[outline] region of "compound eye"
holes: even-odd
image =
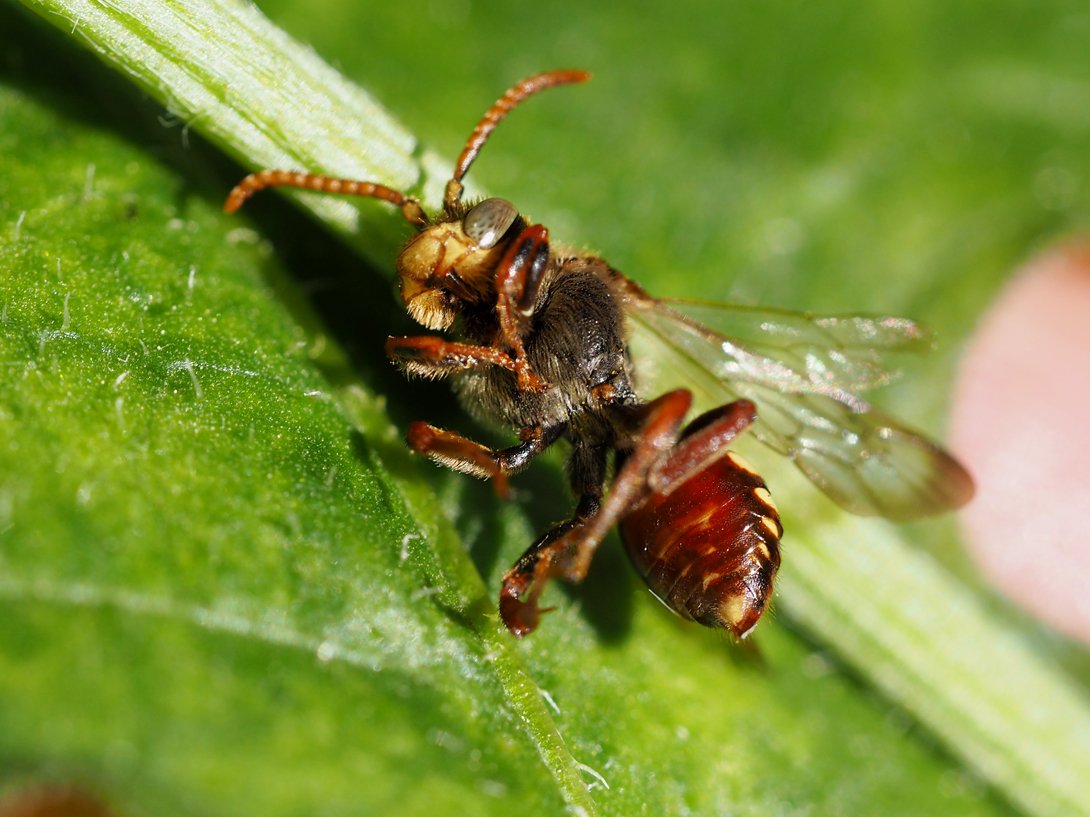
[[[495,246],[518,217],[517,208],[509,201],[499,198],[488,198],[473,207],[465,214],[463,221],[463,230],[480,249],[487,249]]]

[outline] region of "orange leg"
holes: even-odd
[[[500,612],[505,624],[513,634],[520,637],[528,634],[538,625],[538,599],[549,579],[557,575],[574,584],[584,578],[597,547],[613,525],[639,501],[647,490],[648,474],[659,465],[675,443],[682,422],[691,404],[691,394],[683,389],[668,393],[634,410],[631,420],[640,424],[637,442],[618,472],[604,501],[591,493],[584,493],[573,519],[553,529],[528,549],[504,576],[500,597]]]
[[[491,365],[499,367],[518,373],[518,362],[509,354],[491,346],[482,346],[449,341],[439,336],[415,336],[411,337],[389,337],[386,343],[386,354],[412,374],[432,378],[441,378],[453,373]]]
[[[532,225],[523,230],[511,243],[496,269],[497,313],[503,345],[511,349],[515,361],[518,386],[521,391],[541,392],[548,385],[533,372],[527,360],[522,338],[529,326],[539,288],[550,261],[548,231],[543,225]]]
[[[711,410],[697,417],[685,427],[682,438],[665,457],[648,473],[647,486],[657,495],[665,497],[694,474],[704,470],[714,461],[728,454],[731,442],[757,419],[756,405],[748,399],[740,399],[728,404]]]
[[[558,439],[564,427],[549,428],[531,427],[523,430],[520,436],[522,440],[518,445],[499,450],[491,449],[464,436],[418,421],[411,424],[407,433],[407,439],[412,450],[446,467],[483,479],[493,479],[498,494],[505,497],[508,493],[507,477],[523,470],[531,460]]]

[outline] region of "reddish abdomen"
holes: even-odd
[[[667,495],[652,494],[624,518],[618,527],[629,557],[654,594],[679,614],[708,626],[724,628],[743,638],[756,624],[771,598],[774,577],[780,564],[779,542],[782,532],[779,516],[761,477],[739,457],[729,452],[688,478]]]

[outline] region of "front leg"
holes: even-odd
[[[511,355],[495,347],[474,345],[450,341],[438,336],[416,336],[412,337],[388,337],[385,348],[387,356],[411,374],[432,379],[440,379],[450,374],[486,366],[497,366],[517,374],[519,364]]]
[[[528,226],[513,240],[496,268],[495,285],[497,296],[496,310],[503,344],[512,351],[515,360],[519,389],[525,391],[543,391],[548,385],[531,370],[522,340],[530,325],[540,287],[550,263],[550,249],[547,229],[541,225]]]
[[[497,494],[506,497],[508,493],[507,477],[522,471],[532,459],[557,440],[563,430],[563,426],[546,429],[540,426],[526,428],[520,433],[521,440],[519,444],[500,450],[492,449],[459,434],[418,421],[410,425],[407,434],[408,443],[413,450],[446,467],[483,479],[493,479]]]
[[[523,340],[530,326],[538,294],[550,261],[548,232],[542,225],[533,225],[526,228],[513,240],[496,267],[494,282],[497,297],[495,310],[499,325],[498,335],[493,345],[475,345],[449,341],[438,336],[392,337],[387,340],[386,353],[411,374],[436,379],[458,372],[489,365],[501,367],[515,374],[518,390],[525,392],[542,392],[550,386],[530,367]]]

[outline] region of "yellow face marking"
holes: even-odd
[[[759,475],[753,466],[743,457],[734,452],[729,452],[725,455],[731,463],[740,470],[759,479]]]
[[[782,529],[773,517],[765,516],[760,521],[773,537],[778,539],[782,534]]]
[[[763,486],[754,489],[754,495],[770,510],[778,514],[778,508],[772,498],[770,492]]]

